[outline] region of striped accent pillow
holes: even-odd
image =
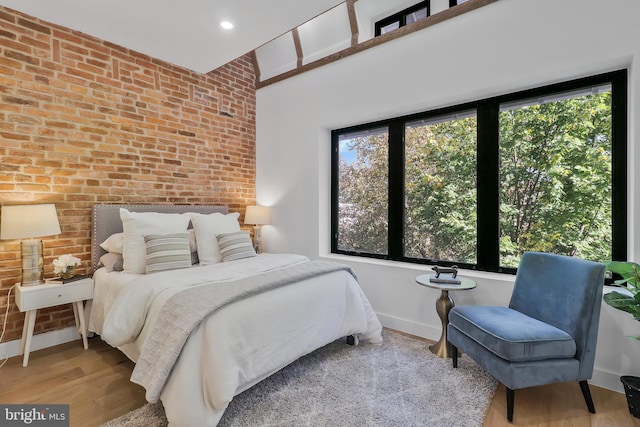
[[[248,232],[241,231],[239,232],[225,233],[219,234],[216,236],[223,262],[257,256]]]
[[[146,248],[146,274],[150,273],[183,268],[192,267],[188,233],[182,233],[163,235],[148,235],[144,237]]]

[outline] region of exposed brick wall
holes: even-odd
[[[80,257],[88,266],[90,258],[91,207],[98,203],[132,203],[225,204],[232,211],[244,212],[244,206],[255,202],[255,77],[251,59],[245,56],[205,75],[187,70],[101,40],[0,7],[0,205],[55,203],[62,229],[61,235],[44,239],[45,275],[52,276],[52,259],[66,253]],[[20,241],[0,241],[0,323],[4,316],[9,288],[20,279]],[[74,324],[72,311],[69,305],[40,311],[37,320],[35,333],[57,329]],[[4,341],[20,338],[24,315],[17,310],[12,296]]]

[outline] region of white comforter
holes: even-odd
[[[381,326],[355,279],[348,272],[340,271],[307,280],[305,286],[285,286],[224,307],[195,329],[187,341],[161,396],[170,424],[178,426],[201,426],[216,425],[233,396],[258,382],[300,357],[340,337],[353,334],[372,342],[381,342]],[[89,324],[89,328],[119,348],[135,361],[164,302],[175,292],[202,282],[225,281],[308,261],[304,256],[264,254],[257,257],[226,263],[147,275],[95,272],[96,286]]]

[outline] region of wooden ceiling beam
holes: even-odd
[[[300,69],[303,65],[303,54],[298,28],[294,28],[291,32],[292,32],[293,39],[297,57],[297,69]]]
[[[347,7],[350,26],[352,36],[351,37],[351,47],[355,47],[358,43],[359,31],[356,13],[355,8],[355,4],[354,6],[356,0],[346,0],[346,5]]]
[[[370,39],[345,49],[309,63],[299,66],[295,69],[283,73],[260,82],[255,87],[259,89],[313,69],[320,67],[387,42],[424,29],[455,17],[498,1],[499,0],[471,0],[455,6],[411,24]]]
[[[256,51],[254,50],[250,52],[250,56],[252,64],[254,69],[255,78],[256,86],[260,81],[260,76],[261,74],[259,64],[257,58]]]

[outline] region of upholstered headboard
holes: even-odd
[[[120,208],[124,208],[132,212],[149,212],[172,213],[180,213],[193,212],[207,214],[219,212],[225,214],[229,212],[227,206],[203,205],[139,205],[117,204],[109,204],[107,205],[94,205],[93,209],[92,224],[92,271],[96,270],[101,256],[106,253],[99,245],[111,235],[123,231],[122,222],[120,218]]]

